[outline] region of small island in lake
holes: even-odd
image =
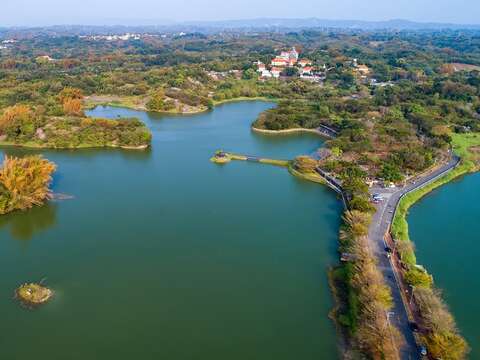
[[[53,291],[50,289],[40,284],[34,283],[25,283],[18,287],[15,292],[15,298],[21,302],[23,306],[31,307],[41,305],[49,301],[53,295]]]
[[[225,164],[231,161],[231,157],[226,152],[219,150],[221,151],[217,151],[214,156],[210,159],[213,162],[219,164]]]

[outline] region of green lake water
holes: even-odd
[[[53,192],[74,196],[69,200],[59,200],[23,213],[15,213],[0,217],[0,260],[2,271],[0,278],[0,358],[26,360],[87,359],[250,360],[337,359],[335,330],[327,315],[333,304],[327,282],[327,268],[336,262],[337,235],[342,207],[334,193],[325,187],[295,179],[283,168],[237,161],[221,167],[208,161],[216,149],[283,159],[310,153],[321,145],[321,139],[311,134],[270,137],[252,133],[249,126],[260,112],[275,105],[262,102],[244,102],[223,105],[211,112],[192,116],[162,116],[115,108],[96,108],[89,115],[110,117],[135,116],[146,122],[153,132],[153,147],[147,151],[108,149],[40,152],[59,166],[53,182]],[[34,311],[22,309],[12,298],[14,289],[23,282],[43,279],[55,292],[54,300]],[[10,149],[3,152],[20,155],[39,151]]]
[[[472,349],[469,359],[480,359],[480,279],[478,272],[480,241],[479,225],[480,215],[480,173],[475,173],[461,178],[441,187],[428,195],[412,208],[408,219],[411,238],[415,242],[418,262],[424,265],[433,274],[436,285],[443,290],[444,297],[456,319],[458,326]]]

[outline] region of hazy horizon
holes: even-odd
[[[212,21],[251,20],[261,18],[299,19],[312,17],[329,20],[387,21],[393,19],[402,19],[418,22],[448,23],[463,25],[479,25],[480,2],[476,0],[459,0],[454,3],[450,0],[420,0],[413,6],[410,0],[397,0],[394,5],[384,0],[372,0],[368,3],[351,0],[338,0],[333,3],[325,0],[305,0],[301,3],[293,5],[287,0],[268,1],[236,0],[225,1],[217,0],[202,1],[188,0],[181,0],[174,2],[147,0],[126,1],[110,0],[87,0],[68,4],[60,0],[45,0],[41,1],[29,0],[5,0],[0,17],[0,26],[37,26],[60,25],[149,25],[190,21]]]

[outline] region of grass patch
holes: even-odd
[[[51,290],[39,284],[33,283],[24,284],[19,287],[16,291],[16,297],[25,305],[37,305],[42,304],[48,301],[52,297],[53,293]]]
[[[261,163],[273,165],[278,166],[285,167],[289,166],[289,164],[290,162],[286,160],[280,160],[272,159],[260,158],[259,161]]]
[[[277,102],[280,100],[279,99],[264,97],[238,97],[234,98],[221,100],[214,100],[213,102],[215,106],[227,103],[237,102],[246,101],[258,101],[273,102]]]
[[[86,98],[84,101],[84,108],[88,110],[93,109],[98,106],[103,106],[120,107],[127,108],[135,110],[146,110],[145,104],[146,102],[145,97],[135,96],[117,96],[101,95]]]
[[[288,167],[289,172],[294,176],[309,181],[326,185],[326,182],[323,177],[322,177],[317,173],[306,173],[300,172],[294,168],[293,164],[289,164]]]

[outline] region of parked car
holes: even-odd
[[[427,356],[428,354],[427,350],[425,346],[421,346],[420,349],[420,354],[423,356]]]
[[[409,326],[410,330],[414,332],[418,332],[419,328],[416,322],[409,322]]]

